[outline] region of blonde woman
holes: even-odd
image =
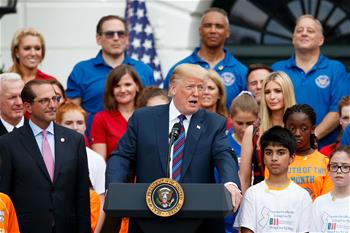
[[[257,128],[252,125],[247,128],[244,134],[242,144],[241,152],[240,177],[242,192],[244,193],[252,183],[252,165],[253,167],[253,178],[254,176],[253,184],[258,183],[264,179],[264,166],[259,147],[259,135],[261,135],[271,127],[277,125],[283,126],[283,117],[285,110],[295,104],[295,97],[293,85],[288,75],[283,72],[272,72],[263,83],[262,93],[263,97],[260,104],[260,124]]]
[[[49,75],[44,73],[37,68],[45,57],[46,47],[43,35],[34,28],[23,28],[16,32],[12,40],[11,47],[11,55],[13,62],[13,64],[10,69],[10,72],[14,72],[19,74],[22,78],[25,83],[33,79],[55,80],[55,78]]]
[[[205,91],[204,89],[203,95],[200,101],[201,108],[203,108],[211,112],[215,112],[222,116],[226,118],[227,117],[226,100],[226,93],[225,88],[223,82],[221,78],[218,74],[217,72],[210,70],[209,73],[208,77],[209,77],[207,81]]]

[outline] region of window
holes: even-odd
[[[213,6],[224,8],[229,14],[231,36],[227,42],[228,46],[237,44],[244,45],[248,44],[265,45],[289,45],[291,42],[291,37],[297,17],[303,14],[311,14],[320,20],[324,28],[324,33],[326,40],[326,45],[345,45],[350,43],[350,0],[288,0],[231,0],[229,5],[226,1],[226,5],[221,7],[223,0],[214,0]]]

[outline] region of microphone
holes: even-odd
[[[181,126],[180,122],[178,122],[174,124],[172,129],[169,135],[170,143],[168,144],[172,145],[177,139],[179,137]]]
[[[180,131],[182,126],[180,122],[178,122],[174,124],[170,133],[169,134],[169,139],[168,152],[166,168],[166,173],[169,179],[170,178],[171,178],[170,170],[169,165],[170,167],[171,155],[171,149],[173,144],[177,139],[179,137]]]

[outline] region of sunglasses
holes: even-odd
[[[125,38],[127,34],[126,35],[126,31],[125,31],[119,30],[121,31],[107,31],[100,33],[108,39],[110,39],[114,38],[115,34],[116,36],[117,34],[118,38]]]

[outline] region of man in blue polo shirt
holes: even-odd
[[[101,46],[101,49],[95,58],[79,62],[73,69],[67,80],[67,97],[77,104],[82,106],[84,110],[88,113],[87,126],[87,132],[88,136],[93,117],[96,113],[103,110],[103,95],[105,86],[105,82],[111,70],[121,64],[126,64],[133,67],[141,79],[144,86],[154,85],[155,83],[152,69],[147,65],[128,56],[125,51],[128,44],[128,32],[126,22],[123,18],[113,15],[109,15],[101,18],[98,23],[96,29],[96,38],[97,44]]]
[[[170,78],[175,67],[180,64],[185,63],[197,64],[207,69],[213,69],[220,75],[225,85],[227,97],[227,108],[229,108],[233,99],[242,91],[246,89],[246,80],[247,68],[236,59],[233,56],[228,50],[224,48],[224,44],[229,35],[229,23],[227,15],[224,10],[217,8],[210,8],[203,13],[199,29],[200,39],[201,43],[200,47],[197,47],[191,55],[180,61],[170,69],[164,82],[164,88],[168,88]]]
[[[331,60],[321,54],[320,49],[324,42],[323,30],[322,25],[319,20],[315,19],[312,15],[302,15],[297,20],[293,35],[294,56],[287,60],[278,62],[272,65],[273,70],[281,70],[286,72],[290,77],[294,86],[297,104],[308,104],[314,108],[317,116],[315,133],[319,140],[319,148],[334,142],[338,134],[338,129],[339,115],[337,111],[337,105],[343,95],[349,95],[349,80],[346,73],[345,67],[339,61]]]

